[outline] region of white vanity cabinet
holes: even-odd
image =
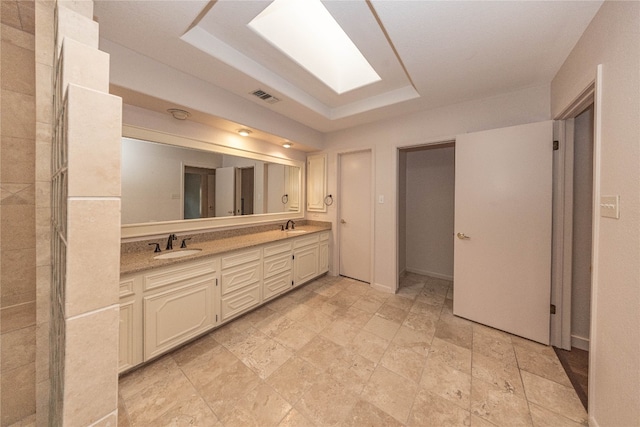
[[[293,245],[291,241],[287,241],[263,246],[263,272],[264,276],[263,287],[263,301],[269,300],[293,287],[293,264],[292,253]]]
[[[144,360],[148,360],[212,328],[218,323],[216,286],[220,260],[216,257],[211,259],[199,260],[154,270],[143,275],[143,306]]]
[[[252,248],[252,249],[233,252],[227,255],[223,255],[221,259],[221,320],[224,322],[256,306],[261,303],[261,296],[262,264],[261,248]]]
[[[119,372],[123,372],[160,355],[292,289],[328,271],[330,231],[311,233],[196,260],[187,261],[122,276],[120,282],[120,305]]]
[[[326,212],[327,208],[325,203],[325,199],[327,190],[327,154],[319,154],[317,155],[311,155],[307,157],[307,211],[318,212]]]

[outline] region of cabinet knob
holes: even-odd
[[[340,223],[341,221],[341,224],[346,224],[346,221],[343,219],[341,219]]]

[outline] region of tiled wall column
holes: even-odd
[[[0,348],[0,426],[7,426],[23,420],[33,422],[36,409],[35,384],[36,334],[36,257],[35,216],[35,82],[34,1],[1,0],[1,63],[0,184],[0,329],[1,333]]]
[[[108,94],[108,55],[98,50],[98,25],[91,18],[91,2],[57,2],[54,56],[54,100],[52,142],[52,269],[51,322],[52,336],[50,354],[51,401],[49,420],[50,425],[78,426],[97,425],[114,425],[117,421],[117,373],[119,317],[118,295],[120,234],[120,169],[121,99]]]

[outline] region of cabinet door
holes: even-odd
[[[292,288],[294,283],[292,279],[292,273],[290,269],[273,277],[265,279],[263,286],[263,301],[270,299]]]
[[[179,344],[199,335],[215,325],[214,304],[215,278],[210,276],[184,282],[183,286],[173,288],[167,291],[145,296],[143,301],[144,313],[144,358],[148,360]]]
[[[319,249],[317,244],[315,245],[306,247],[299,249],[294,252],[294,277],[295,287],[310,280],[316,277],[319,273],[318,253]]]
[[[322,155],[315,155],[307,157],[307,210],[317,212],[326,212],[326,206],[324,202],[324,199],[326,195],[326,172],[327,158],[326,153]]]

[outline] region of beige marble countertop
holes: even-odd
[[[201,249],[201,251],[195,254],[178,258],[168,259],[154,259],[155,256],[170,252],[176,252],[182,250],[179,248],[173,249],[173,251],[167,251],[163,250],[162,253],[154,253],[151,246],[148,251],[141,252],[121,253],[120,272],[121,275],[130,274],[161,267],[213,256],[227,252],[282,240],[305,236],[311,234],[330,230],[330,228],[313,225],[296,226],[295,230],[304,230],[306,233],[296,234],[288,234],[284,231],[277,230],[254,233],[238,236],[200,242],[189,244],[187,249]]]

